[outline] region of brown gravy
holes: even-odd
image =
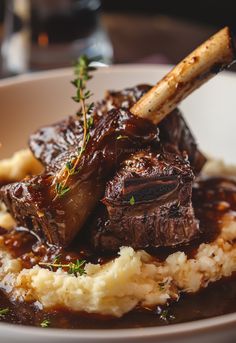
[[[110,329],[160,326],[185,322],[218,316],[223,314],[236,312],[236,277],[230,279],[221,281],[210,285],[209,287],[193,295],[182,295],[177,303],[173,303],[166,307],[157,307],[152,310],[137,309],[125,315],[121,318],[116,318],[78,313],[56,309],[49,311],[43,311],[38,309],[32,304],[24,303],[20,305],[10,303],[4,294],[0,291],[0,300],[1,308],[10,308],[9,313],[0,321],[33,326],[39,326],[42,321],[46,319],[50,320],[50,327],[60,328],[83,329]]]
[[[209,285],[207,289],[204,289],[197,293],[192,295],[181,295],[180,300],[162,308],[158,306],[152,309],[140,309],[138,308],[118,319],[109,317],[70,312],[58,308],[48,311],[44,311],[34,304],[24,303],[20,304],[15,304],[10,302],[2,290],[0,293],[0,308],[9,308],[9,312],[5,316],[0,318],[1,321],[18,324],[39,326],[42,321],[46,319],[50,320],[50,327],[68,328],[77,329],[90,329],[144,327],[167,325],[174,323],[178,323],[207,318],[228,313],[236,312],[236,275],[232,277]],[[159,259],[163,259],[169,254],[177,250],[185,251],[189,256],[193,256],[198,245],[202,242],[210,242],[217,236],[222,217],[226,213],[234,214],[236,210],[236,182],[227,179],[219,178],[212,178],[198,181],[194,187],[193,192],[193,202],[196,215],[199,219],[202,233],[198,240],[192,243],[191,246],[179,247],[175,249],[158,249],[150,252]],[[101,263],[114,256],[106,256],[94,255],[88,244],[81,245],[77,242],[74,243],[70,250],[66,251],[47,246],[37,241],[37,238],[20,228],[10,233],[5,233],[3,229],[0,232],[4,237],[6,246],[11,250],[14,256],[21,256],[25,268],[29,268],[41,261],[51,261],[56,255],[61,254],[61,261],[73,261],[78,258],[83,258],[94,263],[99,262]]]

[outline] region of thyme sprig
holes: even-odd
[[[85,273],[85,269],[84,269],[86,262],[85,260],[81,260],[77,259],[75,263],[71,262],[67,263],[69,264],[64,264],[59,262],[59,258],[55,259],[54,260],[54,261],[50,263],[44,262],[40,262],[39,265],[42,266],[47,267],[51,270],[53,270],[53,268],[59,269],[67,269],[67,273],[70,274],[72,274],[77,277],[79,275],[84,275]]]
[[[118,135],[116,139],[119,140],[123,139],[127,139],[130,137],[123,135],[119,135],[119,137]]]
[[[0,318],[4,318],[9,312],[10,311],[9,308],[0,308]]]
[[[82,55],[76,62],[74,67],[75,79],[71,82],[76,88],[76,95],[72,99],[76,102],[80,104],[81,108],[77,113],[77,116],[83,120],[83,137],[81,145],[76,156],[75,156],[69,161],[67,161],[65,165],[59,173],[56,178],[56,182],[55,187],[56,195],[54,199],[58,197],[62,196],[67,193],[71,189],[68,185],[68,181],[70,176],[77,174],[79,171],[77,167],[85,150],[87,145],[90,138],[90,130],[93,125],[93,116],[88,117],[92,112],[94,107],[94,103],[88,103],[89,99],[92,95],[91,91],[87,89],[87,81],[92,78],[92,71],[96,70],[95,66],[91,66],[91,63],[98,59],[89,59],[86,55]]]
[[[174,320],[175,318],[175,316],[171,313],[169,308],[162,308],[161,306],[157,306],[156,311],[156,312],[159,316],[159,318],[167,323],[169,323],[169,322]]]
[[[135,203],[135,200],[134,196],[131,196],[130,200],[129,201],[129,202],[132,207]]]
[[[42,328],[46,328],[49,327],[51,323],[49,319],[44,319],[40,324],[40,325]]]

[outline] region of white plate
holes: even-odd
[[[69,82],[72,78],[72,70],[68,69],[39,73],[17,77],[7,80],[0,81],[0,141],[2,145],[0,152],[0,158],[6,157],[16,150],[26,146],[29,134],[40,126],[58,121],[66,115],[73,114],[76,110],[76,105],[71,99],[74,89]],[[30,328],[4,324],[0,324],[1,335],[0,343],[27,342],[41,343],[44,339],[48,343],[55,342],[59,343],[66,342],[102,342],[176,342],[187,343],[203,342],[233,342],[236,338],[236,313],[211,319],[163,327],[139,329],[99,330],[65,330]],[[222,73],[188,98],[181,106],[187,120],[200,144],[201,149],[214,156],[224,158],[227,162],[236,163],[235,145],[236,141],[235,131],[236,127],[236,75],[231,73]],[[106,89],[120,89],[140,83],[156,83],[170,68],[165,66],[123,65],[98,70],[89,87],[95,95],[95,99],[101,99]]]

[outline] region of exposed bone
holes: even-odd
[[[235,54],[235,50],[232,37],[229,28],[225,27],[206,41],[178,64],[131,108],[131,112],[135,115],[152,120],[156,125],[162,120],[185,98],[191,93],[219,72],[232,64],[236,58]]]

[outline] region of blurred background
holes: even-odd
[[[222,2],[214,0],[200,0],[196,1],[184,0],[175,1],[145,0],[0,0],[0,77],[4,77],[34,71],[51,69],[68,66],[81,54],[85,53],[90,56],[101,56],[104,63],[164,63],[175,64],[199,44],[223,26],[229,25],[234,33],[236,33],[236,0],[226,0]]]

